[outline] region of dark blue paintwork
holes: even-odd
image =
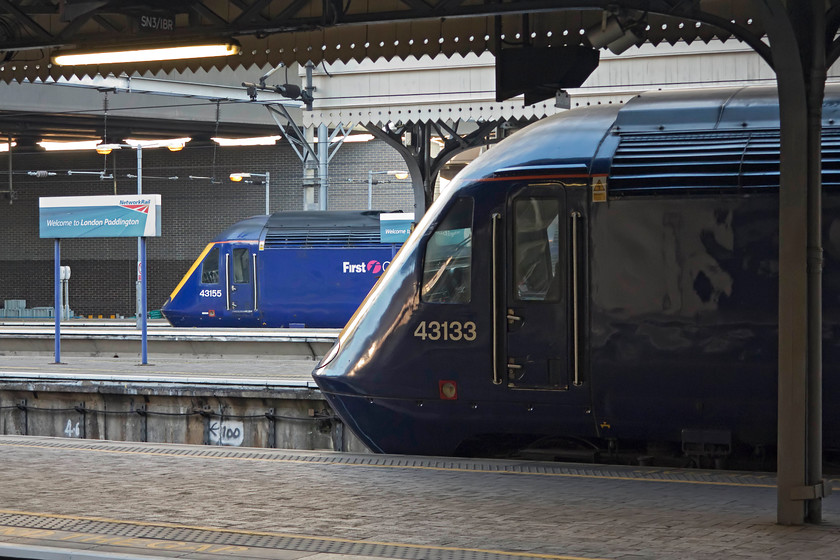
[[[395,245],[379,243],[379,212],[291,212],[249,218],[238,222],[214,239],[164,305],[161,311],[173,326],[210,327],[342,327],[388,265],[396,251]],[[218,247],[219,274],[210,281],[202,282],[202,264],[214,256],[212,247]],[[231,260],[238,249],[247,253],[246,272],[236,281]]]
[[[542,121],[505,140],[467,167],[428,211],[391,266],[341,334],[338,345],[312,374],[343,421],[373,450],[387,453],[448,454],[468,452],[464,442],[490,443],[557,435],[606,440],[680,443],[682,430],[723,430],[738,444],[773,447],[776,441],[778,266],[778,147],[778,110],[773,92],[765,87],[642,95],[626,105],[573,110]],[[578,362],[574,358],[574,322],[571,226],[562,233],[565,294],[552,305],[514,300],[510,260],[512,200],[541,188],[547,197],[561,201],[566,215],[580,212],[581,241],[578,246]],[[824,221],[826,261],[824,279],[824,439],[827,447],[840,447],[840,413],[832,404],[840,394],[840,197],[833,185],[840,163],[835,140],[840,88],[827,88],[824,139]],[[474,198],[471,302],[454,304],[423,303],[420,294],[425,249],[432,233],[459,196]],[[475,322],[475,341],[425,340],[415,334],[422,321]],[[540,347],[552,345],[561,382],[553,387],[541,380]],[[608,201],[594,202],[592,184],[609,173]],[[493,297],[493,214],[499,216],[495,258],[499,263],[496,301]],[[732,145],[742,146],[743,158],[731,164]],[[441,389],[448,381],[458,386],[455,399]],[[525,368],[508,370],[509,360]]]

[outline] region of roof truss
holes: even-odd
[[[746,41],[770,63],[769,48],[762,40],[764,31],[755,3],[743,0],[433,0],[193,0],[0,0],[0,81],[113,73],[245,66],[314,61],[355,60],[492,51],[525,46],[542,47],[589,44],[582,31],[598,25],[605,13],[618,13],[644,27],[644,40],[652,43],[737,38]],[[232,58],[144,64],[91,66],[68,68],[51,65],[50,57],[60,51],[155,44],[180,44],[206,40],[235,39],[242,44],[242,54]],[[840,42],[833,40],[840,21],[840,0],[829,1],[830,56],[840,56]]]

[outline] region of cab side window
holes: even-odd
[[[453,204],[430,238],[425,250],[421,296],[423,302],[448,304],[467,303],[471,301],[472,228],[473,218],[473,198],[459,198]]]
[[[542,301],[557,300],[559,293],[560,272],[559,267],[559,203],[556,199],[526,198],[517,199],[514,204],[514,237],[513,241],[514,275],[513,282],[516,298],[521,301]]]
[[[217,284],[219,281],[219,259],[220,251],[218,245],[209,252],[203,261],[201,267],[201,283],[210,284]]]
[[[232,255],[233,277],[233,283],[246,283],[250,281],[250,251],[246,248],[235,248]]]

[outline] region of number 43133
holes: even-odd
[[[470,321],[466,322],[454,321],[421,321],[413,333],[415,337],[419,338],[424,341],[436,341],[440,340],[447,341],[474,341],[477,335],[475,322]]]

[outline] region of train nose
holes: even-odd
[[[333,376],[325,375],[321,368],[316,368],[312,374],[315,381],[321,391],[326,395],[331,395],[339,392],[339,385],[336,381],[337,377]]]
[[[321,381],[336,376],[336,373],[328,367],[338,354],[341,346],[340,340],[336,340],[332,347],[326,352],[315,368],[312,373],[313,377],[318,384],[321,385]]]
[[[184,316],[183,310],[179,305],[175,303],[171,297],[168,297],[167,299],[161,307],[161,315],[169,322],[171,326],[183,326]]]
[[[353,382],[352,376],[347,374],[347,368],[339,357],[341,349],[341,343],[338,339],[321,360],[312,373],[313,378],[323,393],[327,395],[340,394],[356,394],[358,391]]]
[[[165,301],[161,307],[161,313],[166,320],[172,324],[172,320],[169,316],[170,309],[171,297],[167,297],[166,301]]]

